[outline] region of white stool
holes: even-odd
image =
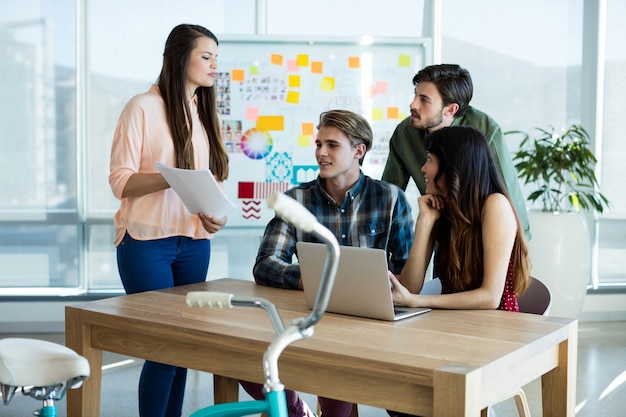
[[[51,342],[33,339],[19,338],[0,339],[0,386],[4,404],[7,405],[13,397],[17,389],[21,388],[23,394],[44,402],[43,406],[36,414],[43,417],[56,416],[56,408],[54,402],[61,399],[69,388],[78,388],[90,374],[89,364],[86,359],[67,347]]]

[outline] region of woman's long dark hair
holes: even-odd
[[[181,24],[173,28],[166,41],[163,57],[163,65],[158,81],[158,85],[162,96],[165,102],[168,121],[174,144],[176,167],[184,169],[195,169],[193,144],[191,140],[192,134],[192,121],[186,89],[186,83],[188,76],[190,54],[196,46],[198,38],[207,37],[212,39],[218,44],[216,36],[209,30],[199,25]],[[228,177],[228,156],[222,141],[220,123],[217,116],[215,87],[198,87],[196,91],[199,116],[207,134],[209,143],[209,166],[212,172],[218,179],[223,180]]]
[[[506,196],[515,212],[515,207],[512,203],[502,180],[486,138],[480,131],[468,126],[454,126],[440,129],[428,135],[426,142],[426,151],[439,158],[439,171],[431,183],[436,184],[439,178],[444,178],[447,189],[444,211],[437,225],[436,237],[439,244],[449,245],[449,258],[445,265],[454,291],[463,291],[480,287],[484,272],[483,257],[482,214],[485,202],[488,196],[494,193],[500,193]],[[514,287],[516,294],[521,295],[528,286],[530,266],[527,246],[519,218],[516,211],[517,231],[512,254],[515,267],[514,276]]]

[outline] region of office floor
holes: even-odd
[[[579,343],[576,409],[576,417],[626,416],[626,322],[589,322],[579,324]],[[105,367],[103,371],[101,417],[134,417],[138,415],[136,389],[141,367],[143,361],[105,352],[103,360]],[[187,388],[183,416],[188,416],[194,411],[212,403],[212,379],[211,374],[190,370],[188,377]],[[33,411],[38,405],[35,400],[17,393],[9,405],[5,406],[0,403],[0,415],[4,417],[22,417],[31,416]],[[541,416],[541,387],[539,381],[534,381],[525,387],[530,406],[531,416]],[[517,416],[513,400],[509,400],[494,407],[494,415],[498,417]],[[31,337],[64,343],[64,334],[22,334],[18,335],[0,334],[0,338],[9,337]],[[376,408],[360,405],[358,414],[362,417],[387,417],[386,411]],[[315,396],[303,394],[303,398],[315,409]],[[59,416],[65,416],[65,399],[58,404]],[[247,395],[242,391],[239,399],[250,399]]]

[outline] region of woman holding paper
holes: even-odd
[[[111,153],[109,181],[114,194],[122,203],[114,218],[118,268],[121,279],[127,294],[201,282],[206,279],[210,256],[210,239],[225,225],[225,218],[216,218],[209,213],[191,214],[155,167],[156,162],[183,169],[210,169],[220,185],[228,176],[228,157],[221,140],[214,87],[217,74],[217,58],[218,40],[212,32],[202,26],[182,24],[173,29],[167,39],[163,56],[163,66],[157,82],[146,92],[133,97],[126,105],[120,117],[114,136]],[[146,361],[139,381],[139,414],[143,417],[181,416],[187,369]]]

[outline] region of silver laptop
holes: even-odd
[[[327,309],[330,312],[384,320],[393,321],[409,317],[430,311],[430,308],[412,308],[393,305],[387,270],[386,252],[380,249],[340,246],[340,259],[337,273]],[[305,299],[309,308],[313,307],[317,293],[327,252],[326,244],[306,242],[297,242],[297,251],[301,272]]]

